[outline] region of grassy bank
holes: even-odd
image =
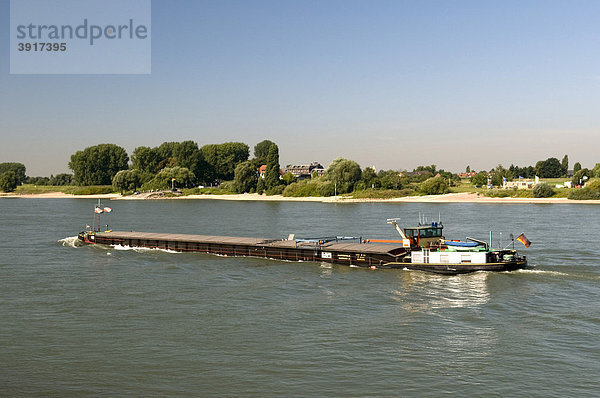
[[[88,186],[58,186],[42,185],[24,184],[17,187],[14,193],[17,194],[42,194],[54,192],[59,192],[67,194],[80,195],[94,195],[115,193],[114,188],[110,185]]]
[[[182,194],[185,196],[190,195],[231,195],[236,193],[229,190],[214,187],[212,188],[191,188],[187,189],[187,188],[182,190]]]

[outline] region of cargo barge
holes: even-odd
[[[294,261],[304,261],[321,262],[370,267],[375,266],[380,267],[390,263],[401,263],[408,252],[403,248],[384,244],[370,244],[360,243],[360,239],[337,237],[309,239],[279,239],[281,240],[240,237],[137,232],[117,231],[95,232],[86,231],[79,234],[79,238],[82,242],[99,244],[162,249],[180,252],[200,252],[226,256],[242,256]]]
[[[434,222],[425,224],[420,222],[416,227],[400,229],[396,219],[392,219],[387,222],[393,225],[400,234],[403,239],[395,240],[367,239],[341,236],[313,238],[296,238],[292,235],[285,239],[272,239],[203,235],[154,233],[126,231],[99,231],[87,230],[78,234],[78,239],[84,243],[160,249],[182,252],[200,252],[224,256],[243,257],[253,257],[293,261],[321,262],[376,269],[383,268],[411,269],[446,274],[456,274],[480,271],[508,271],[523,268],[527,265],[526,256],[520,256],[514,249],[493,249],[485,242],[470,238],[465,242],[446,240],[442,234],[443,224]]]

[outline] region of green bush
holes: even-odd
[[[530,198],[534,196],[532,190],[526,189],[492,189],[484,191],[484,196],[488,197],[501,198],[505,197],[522,198]]]
[[[578,189],[573,191],[569,193],[568,198],[568,199],[575,200],[600,200],[600,191],[592,190],[590,190],[586,188],[581,188],[583,189]]]
[[[492,189],[484,192],[484,196],[489,197],[498,198],[511,197],[513,193],[513,191],[509,190]]]
[[[214,187],[204,188],[200,188],[196,187],[196,188],[183,189],[181,193],[185,196],[190,195],[225,195],[234,194],[235,192],[230,191],[223,189]]]
[[[223,181],[219,186],[219,190],[234,193],[236,192],[235,186],[235,182],[233,181]]]
[[[194,174],[186,168],[176,166],[171,168],[164,168],[151,180],[142,185],[142,190],[163,190],[170,189],[172,185],[172,178],[176,178],[175,187],[180,188],[186,188],[191,187],[196,179]]]
[[[568,199],[579,200],[600,200],[600,179],[592,179],[586,184],[584,188],[571,190],[568,196]]]
[[[329,166],[326,175],[326,179],[337,185],[337,193],[345,193],[352,192],[355,184],[361,179],[362,171],[359,165],[354,161],[337,157]],[[320,195],[324,197],[329,195]]]
[[[12,171],[7,171],[0,174],[0,191],[7,192],[11,192],[15,190],[18,184],[17,176],[15,172],[11,170]]]
[[[485,186],[487,185],[488,177],[487,172],[481,172],[478,173],[470,179],[472,185],[479,186]]]
[[[110,185],[97,185],[95,186],[84,186],[77,188],[72,191],[72,194],[77,195],[92,195],[109,194],[114,192],[114,188]]]
[[[580,181],[583,181],[584,184],[586,179],[585,177],[589,178],[592,177],[592,172],[586,168],[584,168],[577,171],[576,171],[571,181],[572,186],[575,187],[575,186],[580,184]]]
[[[351,194],[353,198],[358,199],[364,198],[381,199],[389,199],[414,195],[415,191],[411,189],[399,189],[401,190],[385,189],[381,190],[369,188],[364,190],[356,190]]]
[[[319,179],[313,179],[309,180],[304,180],[290,184],[283,190],[282,195],[288,197],[293,197],[326,196],[333,196],[335,190],[333,182]]]
[[[549,185],[546,183],[541,183],[536,185],[535,185],[533,189],[533,196],[536,198],[545,198],[552,197],[555,193],[553,188]]]
[[[277,185],[265,191],[266,195],[281,195],[286,187],[285,185]]]
[[[420,184],[418,190],[422,193],[426,195],[434,195],[445,194],[449,192],[449,188],[446,179],[439,177],[433,177],[426,180]]]
[[[585,188],[587,188],[591,190],[600,190],[600,180],[599,178],[595,178],[590,180],[585,184]]]

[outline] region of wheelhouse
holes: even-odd
[[[410,228],[404,228],[404,233],[406,238],[410,239],[412,246],[428,247],[434,244],[438,244],[441,239],[444,239],[443,232],[443,224],[434,222],[429,225],[420,225],[416,227]]]

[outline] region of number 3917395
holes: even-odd
[[[66,43],[46,43],[42,42],[38,43],[37,42],[33,43],[26,43],[20,42],[22,43],[18,43],[18,51],[39,51],[56,52],[60,51],[64,52],[67,48]]]

